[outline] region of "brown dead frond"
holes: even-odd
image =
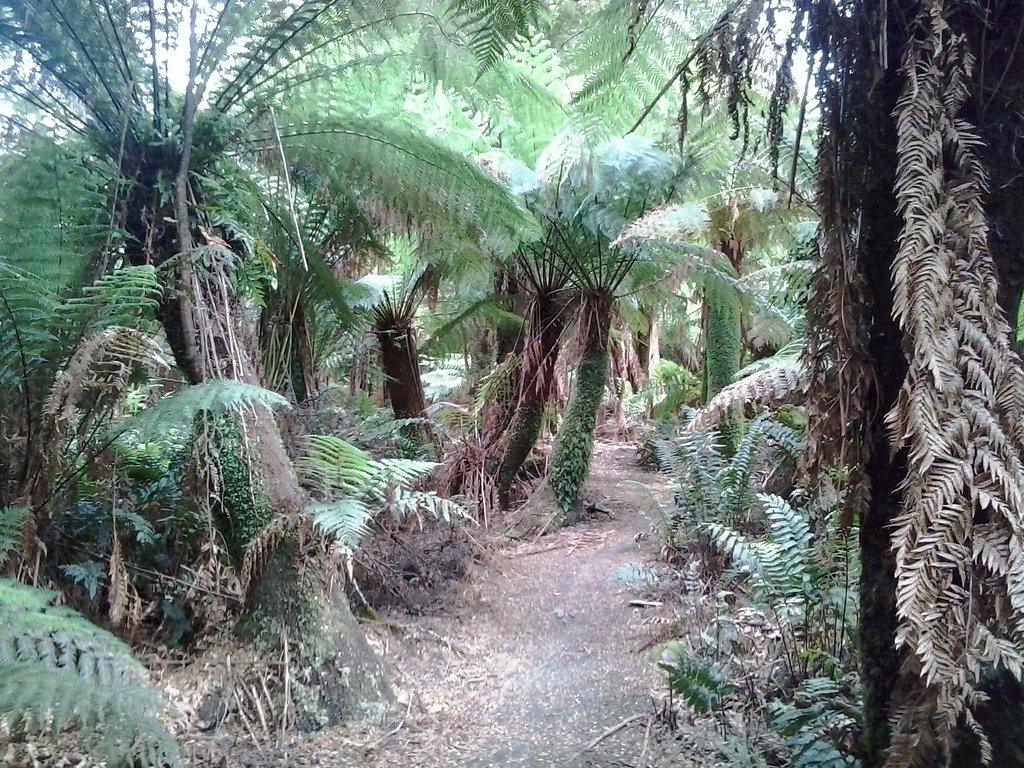
[[[806,397],[809,376],[803,367],[794,363],[776,366],[749,376],[723,389],[699,411],[687,428],[693,430],[705,430],[715,425],[721,416],[738,404],[773,406],[803,402]]]
[[[321,544],[325,539],[316,531],[312,522],[306,515],[297,514],[276,516],[249,544],[244,554],[240,569],[240,583],[242,595],[246,594],[250,586],[261,576],[278,546],[288,537],[298,538],[300,552],[309,543]]]
[[[935,748],[948,755],[958,720],[974,723],[970,711],[980,699],[976,686],[985,667],[1003,666],[1020,679],[1024,660],[1019,640],[1024,632],[1024,434],[1024,376],[996,299],[996,278],[988,243],[988,226],[983,204],[986,182],[977,133],[962,113],[969,98],[974,59],[943,0],[930,0],[922,5],[904,61],[905,88],[897,105],[898,159],[896,190],[903,225],[893,269],[894,315],[914,350],[900,396],[887,418],[895,450],[907,449],[908,467],[903,511],[895,521],[893,540],[897,564],[897,645],[912,652],[908,662],[919,677],[918,689],[906,695],[887,766],[925,766]]]
[[[166,370],[168,366],[158,344],[148,335],[138,330],[124,327],[111,327],[92,335],[80,344],[55,381],[43,411],[53,419],[56,424],[73,429],[83,407],[94,408],[97,400],[119,399],[128,386],[145,372]]]

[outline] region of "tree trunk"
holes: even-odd
[[[375,330],[380,346],[382,371],[385,378],[385,394],[391,405],[396,419],[421,418],[424,414],[426,405],[424,392],[420,375],[418,350],[413,329],[408,326],[403,327],[380,327]]]
[[[896,134],[893,114],[903,81],[898,73],[907,29],[902,14],[912,17],[914,10],[885,0],[866,0],[844,29],[835,62],[835,85],[827,93],[822,109],[825,136],[819,166],[825,270],[818,273],[815,294],[822,299],[809,321],[831,335],[821,353],[833,360],[816,374],[843,390],[830,395],[830,406],[811,410],[813,440],[847,440],[853,457],[846,456],[844,446],[829,461],[864,464],[866,500],[859,509],[861,559],[858,654],[863,695],[863,726],[859,754],[864,768],[877,768],[884,763],[889,746],[892,698],[900,672],[900,654],[896,651],[895,561],[889,527],[901,508],[900,485],[906,473],[904,455],[892,456],[883,417],[892,408],[907,370],[901,335],[892,315],[893,289],[890,273],[901,225],[893,189],[896,165]],[[875,47],[877,25],[888,30],[888,50],[882,55]],[[857,403],[842,425],[839,403]],[[880,59],[889,61],[887,69],[880,68]],[[826,346],[848,350],[836,354]],[[863,391],[873,383],[875,391]]]
[[[891,455],[888,435],[879,417],[893,407],[907,371],[902,335],[892,316],[892,265],[902,224],[893,192],[897,142],[893,113],[905,79],[899,68],[911,33],[907,22],[916,15],[916,4],[865,0],[843,35],[842,45],[849,53],[838,75],[840,86],[829,109],[842,110],[839,127],[832,129],[840,158],[832,172],[838,200],[857,216],[857,252],[849,257],[861,268],[872,303],[868,346],[874,369],[876,390],[864,400],[878,404],[865,438],[870,501],[862,514],[860,534],[861,560],[859,655],[864,696],[864,728],[860,742],[863,767],[876,768],[884,763],[890,741],[890,721],[901,673],[900,655],[895,648],[895,558],[891,548],[891,525],[901,509],[900,486],[907,472],[905,455]],[[999,297],[1012,327],[1024,280],[1024,224],[1019,201],[1023,193],[1019,137],[1024,129],[1024,53],[1018,45],[1024,24],[1017,3],[1007,0],[980,6],[965,3],[956,16],[980,60],[975,70],[986,78],[974,86],[979,113],[973,116],[988,150],[982,152],[992,181],[986,203],[990,226],[989,242],[1000,278]],[[993,765],[1021,766],[1020,737],[1006,722],[1021,722],[1021,687],[996,675],[989,689],[998,699],[979,711],[996,753]],[[956,767],[978,765],[977,751],[962,745],[953,757]],[[880,38],[889,43],[883,57],[874,46]],[[964,730],[963,743],[974,739]]]
[[[706,318],[705,323],[705,365],[702,397],[705,404],[725,387],[732,383],[734,377],[739,368],[741,343],[741,316],[739,299],[734,290],[717,282],[710,282],[705,289]]]
[[[635,341],[637,355],[640,363],[643,381],[655,375],[657,366],[660,361],[659,332],[656,309],[652,306],[642,305],[640,309],[645,321],[645,328],[637,331]]]
[[[501,509],[508,509],[510,492],[516,476],[535,445],[540,434],[544,411],[555,383],[555,370],[560,348],[565,308],[560,296],[552,294],[540,294],[535,297],[527,314],[530,320],[529,336],[523,348],[523,361],[521,365],[516,410],[508,431],[508,438],[497,473],[497,488]]]
[[[584,296],[581,308],[581,333],[583,337],[583,358],[577,372],[574,392],[555,443],[548,481],[565,523],[572,524],[579,520],[579,497],[588,474],[593,448],[597,415],[604,396],[608,367],[608,342],[614,307],[614,297],[605,292],[593,292]]]
[[[725,387],[731,384],[739,368],[742,346],[741,305],[736,290],[715,280],[705,286],[704,331],[705,360],[702,383],[702,402],[706,404]],[[739,439],[739,430],[742,419],[742,406],[736,404],[720,416],[717,428],[722,437],[725,455],[731,455]]]

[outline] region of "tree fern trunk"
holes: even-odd
[[[585,295],[581,309],[581,328],[583,335],[583,359],[577,371],[575,387],[570,403],[555,443],[548,482],[557,502],[565,523],[570,524],[578,521],[579,497],[588,473],[593,450],[597,416],[604,394],[608,368],[608,342],[615,300],[609,293],[597,292]]]
[[[527,313],[530,322],[529,335],[523,350],[523,361],[520,367],[517,406],[507,433],[507,441],[500,462],[496,478],[499,501],[502,509],[508,509],[509,495],[516,476],[536,444],[540,434],[544,410],[552,393],[564,322],[564,306],[560,298],[553,294],[539,294],[534,299]]]
[[[385,377],[385,392],[397,419],[419,418],[423,416],[426,406],[425,397],[420,374],[418,351],[413,329],[407,325],[403,327],[377,327],[376,332],[380,346],[382,371]]]
[[[532,398],[525,401],[520,401],[507,434],[507,440],[497,472],[497,487],[500,508],[504,510],[509,508],[509,495],[514,483],[516,476],[535,445],[539,436],[545,407],[545,403],[538,398]]]
[[[705,404],[732,382],[739,368],[742,342],[740,301],[735,289],[716,281],[708,284],[705,289],[705,360],[702,391],[702,399]],[[742,414],[738,412],[738,405],[722,416],[718,427],[724,439],[726,452],[731,453],[735,446]]]

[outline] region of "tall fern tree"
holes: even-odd
[[[794,52],[802,46],[813,55],[822,106],[817,205],[822,215],[821,261],[808,309],[811,468],[822,472],[837,462],[853,468],[858,482],[848,498],[861,516],[860,653],[865,702],[860,754],[865,766],[948,766],[955,746],[957,765],[976,765],[979,758],[1014,765],[1017,735],[991,729],[986,743],[976,715],[1007,708],[981,706],[980,678],[993,663],[1006,671],[995,691],[1019,690],[1020,598],[1023,587],[1015,553],[1021,549],[1018,363],[1009,349],[1007,318],[1015,317],[1024,280],[1020,267],[1024,222],[1015,203],[1023,189],[1017,141],[1024,118],[1024,61],[1019,48],[1021,25],[1018,4],[1005,0],[982,4],[961,0],[924,0],[899,4],[881,0],[803,0],[792,5],[766,0],[740,0],[729,5],[672,79],[724,93],[738,135],[750,136],[747,95],[759,60],[777,38],[759,32],[777,26],[783,6],[793,10],[786,42],[775,50],[778,69],[767,128],[773,142],[781,138],[781,116],[793,87]],[[668,83],[648,108],[672,93]]]
[[[303,125],[281,125],[267,107],[296,85],[330,77],[345,51],[364,50],[368,34],[387,25],[397,11],[393,4],[356,5],[320,0],[283,4],[260,0],[219,3],[209,9],[177,0],[142,11],[130,2],[18,0],[0,3],[0,46],[5,57],[17,64],[0,75],[0,86],[44,117],[39,126],[58,124],[64,133],[79,134],[116,169],[103,207],[127,235],[121,248],[129,264],[154,266],[171,289],[163,292],[158,315],[179,368],[191,384],[225,378],[258,385],[253,328],[244,322],[243,302],[235,292],[235,270],[252,256],[250,240],[231,223],[230,185],[218,182],[238,178],[240,151],[276,152],[297,165],[325,167],[324,156],[331,157],[335,175],[364,184],[366,201],[398,208],[404,216],[430,216],[459,228],[512,241],[529,222],[499,185],[458,154],[418,132],[334,110],[312,116],[298,108],[292,114]],[[296,540],[285,536],[263,578],[255,581],[247,602],[260,638],[272,649],[286,633],[307,638],[294,661],[319,675],[328,719],[386,699],[386,686],[342,596],[327,593],[324,563],[303,563]],[[244,431],[260,491],[254,504],[238,506],[234,513],[284,521],[300,519],[308,500],[295,475],[270,411],[257,407],[248,414]],[[171,89],[169,68],[181,50],[189,66],[184,95]],[[347,681],[329,670],[332,659],[351,671]],[[344,690],[365,701],[348,701]],[[242,530],[259,530],[246,522]]]
[[[611,244],[629,223],[668,198],[677,168],[671,157],[642,140],[609,140],[591,149],[570,136],[555,142],[537,163],[550,186],[550,208],[546,213],[553,238],[557,239],[563,268],[579,305],[576,311],[580,360],[570,404],[553,449],[551,469],[547,482],[559,509],[558,520],[573,522],[577,513],[580,494],[589,470],[599,408],[603,400],[608,373],[609,344],[617,297],[641,256],[640,250],[630,245],[614,249]]]

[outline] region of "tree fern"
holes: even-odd
[[[0,716],[13,728],[53,735],[73,727],[86,747],[113,765],[181,766],[177,746],[160,725],[158,717],[162,704],[159,696],[145,684],[145,672],[124,644],[69,609],[52,604],[55,595],[0,578]]]

